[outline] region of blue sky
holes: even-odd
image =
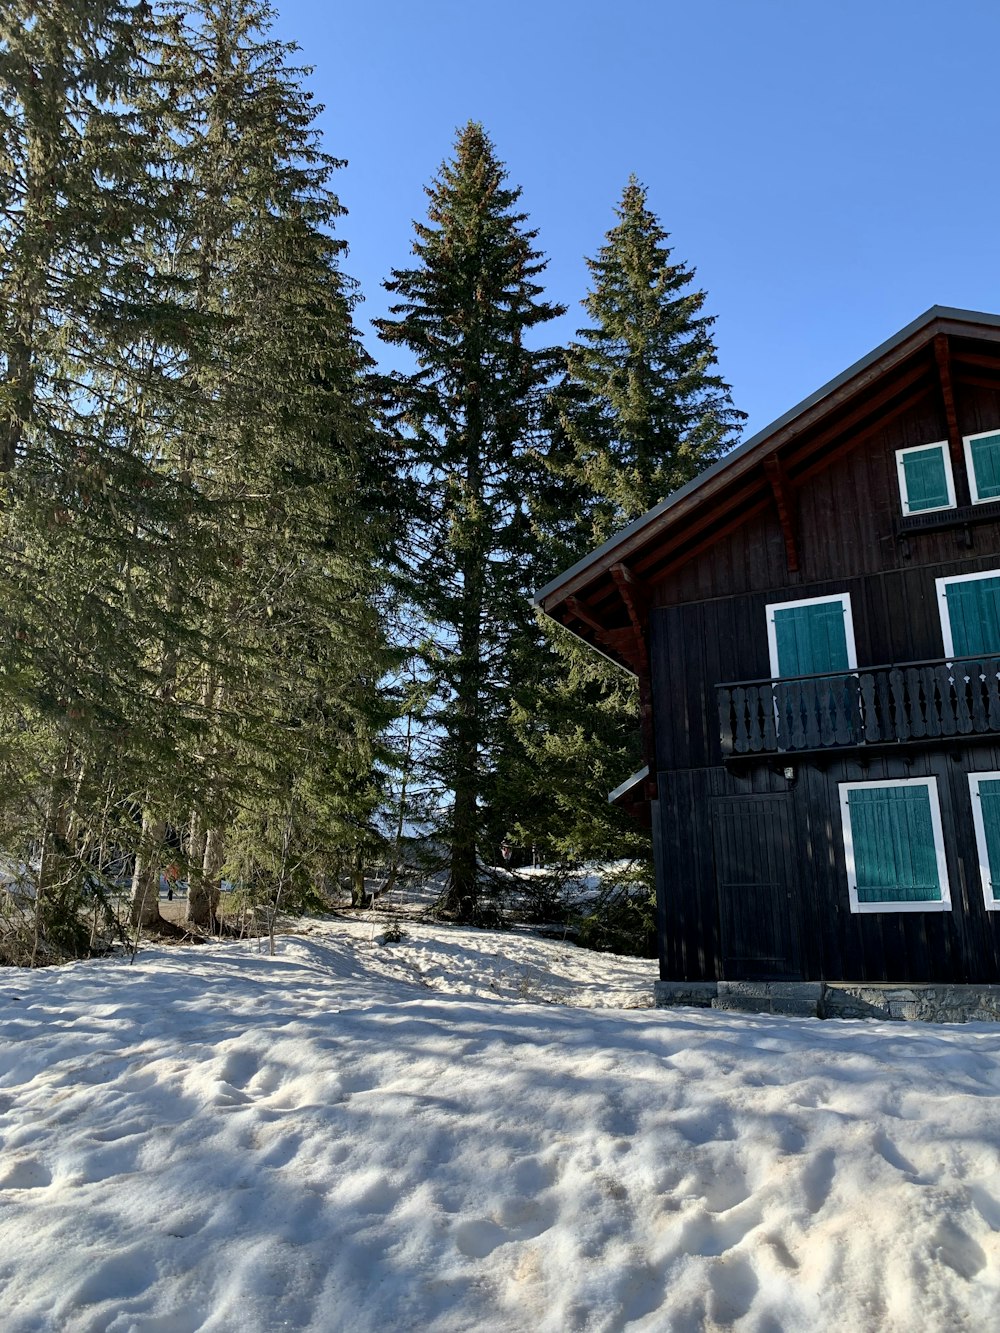
[[[367,320],[385,310],[384,276],[408,261],[414,218],[424,214],[423,186],[450,152],[456,128],[471,118],[484,122],[549,256],[548,296],[571,307],[551,337],[565,340],[580,325],[587,278],[584,258],[598,249],[630,171],[648,186],[650,204],[672,236],[675,257],[695,266],[714,315],[721,367],[754,432],[935,303],[1000,312],[998,220],[1000,6],[993,0],[578,0],[404,0],[278,0],[277,34],[300,44],[302,62],[316,66],[310,85],[326,106],[321,121],[329,151],[350,161],[335,183],[349,214],[340,230],[351,246],[345,267],[362,285],[366,300],[358,315],[371,351],[379,353]]]

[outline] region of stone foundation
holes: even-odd
[[[1000,1021],[1000,986],[986,985],[909,985],[830,983],[825,986],[823,1001],[824,1017],[877,1018],[894,1020],[935,1022]]]
[[[1000,985],[849,983],[738,981],[702,982],[657,981],[654,987],[654,1004],[658,1007],[691,1006],[741,1012],[778,1014],[788,1016],[952,1023],[972,1021],[1000,1021]]]

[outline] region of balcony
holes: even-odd
[[[728,760],[759,755],[819,752],[873,746],[885,746],[1000,735],[1000,656],[976,660],[923,662],[869,667],[836,676],[826,675],[721,684],[716,687],[723,755]]]

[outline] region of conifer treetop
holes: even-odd
[[[581,329],[566,351],[567,375],[561,398],[561,421],[576,457],[569,472],[590,491],[593,527],[588,540],[599,545],[613,530],[639,516],[735,444],[743,415],[733,407],[729,386],[718,372],[712,328],[715,318],[705,313],[706,292],[695,285],[695,270],[673,258],[669,234],[648,206],[646,189],[633,173],[615,210],[617,219],[595,258],[587,260],[593,283],[583,305],[593,324]]]

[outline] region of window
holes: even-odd
[[[848,594],[835,595],[767,605],[766,612],[776,738],[780,750],[818,749],[833,742],[848,743],[857,736],[859,721],[857,679],[853,674],[857,664],[850,600]]]
[[[959,659],[1000,655],[1000,570],[972,574],[944,577],[936,579],[945,656]]]
[[[843,832],[851,911],[855,913],[935,911],[950,910],[951,904],[935,778],[840,783]]]
[[[994,430],[967,436],[963,438],[972,501],[977,504],[1000,499],[1000,431]]]
[[[772,604],[766,606],[769,653],[772,678],[841,673],[856,669],[857,661],[849,594],[836,595]]]
[[[903,449],[896,451],[897,469],[903,513],[908,515],[955,507],[956,501],[951,462],[947,442],[940,442],[927,445]]]
[[[987,910],[1000,911],[1000,772],[991,772],[982,774],[970,774],[969,778],[981,881]]]

